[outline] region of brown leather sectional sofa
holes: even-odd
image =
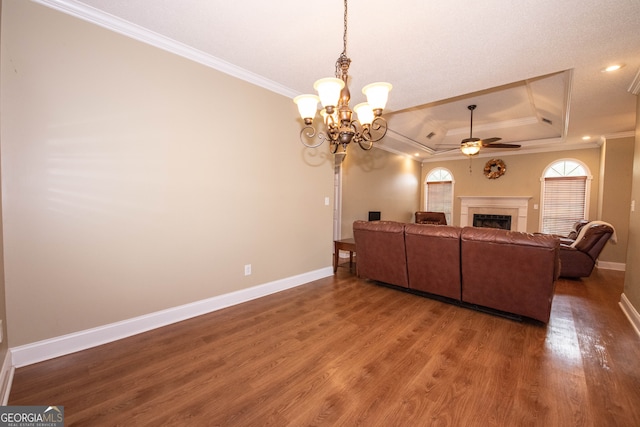
[[[548,323],[556,280],[560,272],[558,239],[549,235],[538,235],[487,228],[461,227],[419,224],[409,224],[387,221],[356,221],[353,225],[356,247],[358,276],[397,286],[411,291],[444,297],[449,301],[476,308],[487,308]]]

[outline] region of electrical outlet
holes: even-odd
[[[248,264],[244,266],[244,272],[245,276],[251,275],[252,273],[252,269],[251,264]]]
[[[1,318],[0,320],[0,343],[4,342],[3,341],[3,322]]]

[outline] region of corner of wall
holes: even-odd
[[[623,293],[620,300],[619,304],[622,310],[629,320],[638,336],[640,336],[640,315],[627,298],[625,294]]]
[[[15,370],[12,364],[12,359],[10,351],[6,351],[4,355],[3,362],[0,369],[0,405],[5,406],[7,405],[10,393],[13,378],[14,370]]]

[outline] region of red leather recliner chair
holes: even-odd
[[[572,242],[569,240],[561,239],[560,251],[561,269],[560,276],[572,278],[587,277],[590,275],[595,265],[597,258],[607,242],[614,235],[614,230],[610,225],[594,222],[585,224],[580,228],[585,228],[582,238],[578,233],[579,240]]]
[[[419,224],[447,225],[446,217],[443,212],[433,212],[419,211],[415,213],[415,223]]]

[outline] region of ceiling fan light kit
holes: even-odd
[[[473,156],[478,154],[480,150],[481,144],[480,146],[479,140],[475,141],[470,141],[464,142],[464,140],[461,144],[461,148],[462,153],[468,156]]]
[[[347,44],[347,0],[344,0],[344,19],[343,50],[336,63],[335,77],[324,78],[315,82],[314,87],[319,96],[304,94],[293,99],[305,124],[300,133],[300,140],[305,147],[314,148],[319,146],[326,140],[330,141],[331,153],[335,154],[342,144],[344,154],[351,141],[357,143],[362,149],[367,150],[371,149],[374,143],[383,138],[387,131],[387,122],[381,115],[387,103],[389,91],[393,88],[391,84],[384,82],[373,83],[365,86],[362,91],[367,97],[367,102],[356,105],[353,110],[349,107],[350,95],[348,84],[348,71],[351,60],[346,56]],[[325,132],[316,133],[313,121],[317,111],[318,101],[322,106],[321,114],[325,128]],[[357,115],[357,119],[353,118],[353,113]]]
[[[522,146],[515,144],[495,144],[502,139],[495,137],[485,139],[475,138],[473,136],[473,111],[478,107],[475,105],[470,105],[467,107],[470,111],[470,134],[469,138],[463,139],[461,142],[460,149],[463,154],[469,157],[471,157],[478,154],[481,148],[519,148]]]

